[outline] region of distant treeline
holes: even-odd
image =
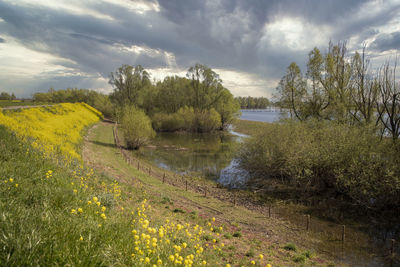
[[[103,113],[104,116],[109,118],[114,116],[114,108],[110,100],[110,96],[92,90],[72,88],[56,90],[51,87],[48,92],[38,92],[33,95],[33,101],[37,102],[48,103],[61,103],[70,102],[68,103],[82,102],[86,103],[94,107]]]
[[[248,96],[246,97],[237,97],[235,98],[239,103],[241,109],[264,109],[270,106],[271,104],[267,97],[254,97]]]
[[[16,98],[16,97],[13,92],[10,96],[10,94],[6,92],[1,92],[0,95],[0,100],[15,100]]]

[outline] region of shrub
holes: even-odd
[[[213,108],[208,111],[200,111],[196,113],[196,119],[195,123],[196,123],[197,132],[211,132],[221,128],[221,117],[219,113]]]
[[[129,149],[137,149],[141,146],[148,142],[149,139],[155,136],[155,133],[151,125],[151,122],[147,115],[142,111],[137,109],[133,106],[126,106],[123,110],[120,122],[122,130],[126,144]]]
[[[313,191],[325,191],[330,188],[338,193],[346,195],[359,204],[379,207],[400,205],[400,169],[397,167],[400,161],[399,155],[393,148],[393,144],[388,140],[381,141],[374,131],[365,127],[358,127],[338,124],[334,122],[323,122],[311,121],[306,123],[288,122],[281,124],[269,124],[258,134],[253,138],[248,140],[243,146],[240,153],[241,165],[255,176],[266,179],[275,178],[283,179],[295,185],[299,185]]]

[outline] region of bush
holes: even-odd
[[[155,133],[151,125],[151,121],[146,114],[142,111],[137,109],[133,106],[127,106],[123,109],[120,121],[121,127],[126,145],[130,149],[139,149],[139,147],[147,143],[149,139],[155,136]]]
[[[269,124],[257,135],[244,144],[240,153],[241,165],[255,176],[261,177],[265,179],[276,178],[284,179],[293,184],[308,188],[308,190],[321,191],[332,189],[338,193],[345,194],[359,204],[381,206],[395,206],[400,204],[400,169],[398,168],[400,160],[399,154],[393,148],[393,144],[388,140],[381,141],[374,131],[368,128],[343,125],[332,122],[322,122],[312,121],[307,123],[289,122],[281,124]]]
[[[221,128],[221,117],[219,113],[213,108],[207,111],[196,111],[191,107],[186,106],[179,109],[178,112],[170,114],[161,113],[157,113],[153,115],[152,122],[154,129],[158,131],[166,131],[170,132],[177,131],[181,130],[191,132],[211,132],[217,130]]]
[[[196,123],[197,132],[211,132],[221,128],[222,124],[221,123],[221,117],[219,113],[213,108],[207,111],[200,111],[196,113],[196,119],[195,123]]]

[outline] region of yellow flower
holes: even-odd
[[[98,200],[96,203],[97,206],[100,206],[101,204]]]
[[[231,265],[230,264],[226,264],[226,267],[231,267]]]
[[[172,263],[175,259],[174,255],[170,255],[168,259],[169,259]]]
[[[161,265],[162,264],[162,260],[160,259],[158,259],[157,262],[158,265]]]
[[[89,204],[87,205],[91,205],[92,203],[93,202],[89,200],[87,203]]]
[[[9,180],[11,183],[15,180],[13,178],[9,178]]]
[[[204,259],[202,262],[203,265],[206,265],[207,263]]]
[[[264,257],[262,254],[259,254],[259,258],[262,260]]]
[[[78,208],[78,212],[81,213],[83,213],[83,209],[82,208]]]
[[[106,207],[104,206],[102,206],[101,210],[104,212],[106,209]]]
[[[73,192],[76,193],[77,193],[77,189],[73,189]]]
[[[151,262],[150,261],[150,260],[147,256],[144,261],[147,263]]]
[[[80,241],[83,241],[83,237],[81,235],[80,237]]]
[[[106,216],[103,212],[100,216],[104,219],[106,219]]]
[[[75,209],[71,209],[71,213],[74,214],[76,214],[77,213]]]
[[[251,262],[252,265],[255,265],[255,261],[253,259]]]
[[[20,184],[15,184],[15,187],[18,187],[19,185]]]
[[[266,264],[266,267],[271,267],[271,264]]]
[[[93,201],[96,202],[98,202],[98,198],[97,197],[93,197]]]

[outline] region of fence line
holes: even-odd
[[[114,124],[113,131],[115,144],[119,148],[124,159],[130,165],[135,166],[135,160],[137,163],[137,169],[148,173],[149,175],[158,179],[162,182],[179,188],[188,192],[194,192],[204,196],[205,198],[212,197],[222,201],[232,203],[232,206],[242,206],[250,210],[256,211],[268,218],[279,217],[281,220],[292,216],[298,216],[299,213],[289,212],[292,214],[287,213],[287,209],[281,208],[268,204],[268,206],[262,205],[256,201],[249,199],[245,192],[242,198],[238,190],[231,190],[218,185],[214,186],[205,184],[193,183],[189,182],[187,174],[182,176],[178,174],[172,175],[168,175],[166,171],[162,171],[157,168],[152,168],[151,164],[144,163],[137,158],[132,156],[127,150],[123,148],[118,137],[117,123]],[[295,220],[299,222],[294,228],[290,228],[294,233],[302,231],[311,232],[319,234],[328,241],[337,241],[337,247],[332,255],[335,256],[339,253],[343,254],[344,247],[351,249],[354,244],[352,241],[359,239],[356,232],[346,232],[346,225],[339,225],[327,230],[327,223],[321,223],[317,218],[311,219],[311,214],[306,214],[304,220],[304,215],[300,214],[299,218]],[[385,241],[384,245],[386,253],[384,256],[388,256],[394,258],[398,249],[395,244],[395,239]],[[252,197],[257,198],[257,191],[253,191]],[[283,221],[281,225],[289,228]],[[220,194],[223,189],[225,194]],[[289,225],[293,225],[293,219]],[[279,223],[277,220],[273,223]]]

